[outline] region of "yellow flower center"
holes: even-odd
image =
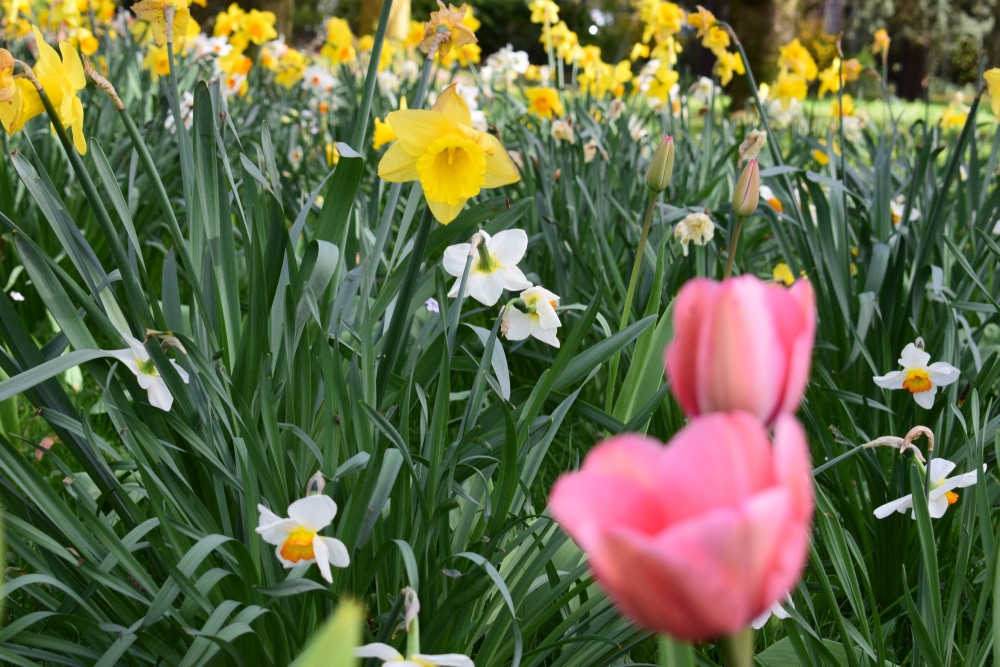
[[[453,205],[476,195],[485,184],[486,164],[486,156],[482,147],[470,139],[460,135],[453,134],[441,137],[431,143],[424,154],[417,160],[416,169],[426,196],[428,200]]]
[[[906,378],[903,383],[903,388],[913,393],[919,393],[932,389],[932,384],[929,378],[927,371],[920,369],[911,369],[908,373]]]
[[[149,376],[156,377],[159,375],[154,363],[151,359],[144,361],[137,361],[137,366],[140,372],[144,374]]]
[[[313,541],[316,535],[316,531],[312,531],[304,527],[300,526],[291,532],[288,537],[282,545],[280,553],[286,560],[297,563],[301,560],[306,560],[315,559],[313,545]]]

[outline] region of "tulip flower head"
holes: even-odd
[[[623,612],[640,626],[688,641],[699,641],[739,632],[786,595],[799,578],[807,556],[813,500],[809,452],[802,427],[789,415],[777,419],[773,446],[763,425],[746,412],[705,415],[690,422],[666,447],[651,438],[630,434],[611,438],[590,451],[579,472],[562,475],[551,492],[549,507],[557,521],[587,555],[596,580]]]
[[[817,317],[813,290],[807,281],[797,281],[791,288],[762,281],[752,276],[742,276],[720,282],[696,278],[686,283],[675,301],[673,317],[675,337],[665,352],[666,371],[673,392],[685,413],[691,417],[711,412],[745,411],[770,424],[778,414],[795,412],[802,397],[808,380]]]
[[[882,376],[876,376],[872,379],[878,386],[888,389],[905,389],[909,391],[918,405],[926,409],[932,408],[938,387],[945,386],[956,382],[960,375],[959,369],[945,362],[930,363],[930,354],[917,347],[913,342],[904,348],[898,361],[904,370],[893,371]]]
[[[543,287],[535,286],[521,292],[520,299],[524,303],[523,310],[509,304],[504,311],[501,332],[509,340],[523,340],[530,336],[555,347],[560,347],[560,343],[556,335],[556,330],[562,326],[555,309],[558,305],[559,297]]]
[[[737,216],[745,218],[753,214],[756,210],[759,202],[760,190],[760,178],[759,165],[756,158],[751,158],[744,168],[734,188],[732,199],[733,209]]]
[[[446,272],[458,278],[447,296],[457,297],[467,258],[471,253],[474,257],[468,275],[465,295],[471,296],[484,305],[491,306],[497,303],[504,289],[513,290],[525,290],[533,285],[516,265],[524,256],[529,238],[523,230],[513,229],[499,232],[492,237],[482,230],[472,244],[464,243],[451,246],[445,249],[443,263]]]
[[[256,530],[265,542],[276,546],[275,554],[285,568],[316,562],[322,577],[329,583],[333,582],[330,566],[347,567],[350,563],[350,557],[345,544],[338,539],[320,536],[319,532],[331,524],[337,513],[337,504],[327,495],[311,495],[293,502],[288,509],[288,518],[281,518],[262,505],[258,505],[259,524]]]
[[[170,411],[174,399],[155,365],[141,341],[131,337],[126,337],[126,341],[129,347],[125,349],[110,351],[110,355],[118,360],[135,375],[141,388],[146,390],[150,404],[164,411]],[[172,359],[171,363],[185,384],[189,381],[189,374]]]
[[[937,458],[931,460],[926,470],[930,481],[930,489],[928,497],[928,510],[931,518],[939,518],[943,517],[949,506],[957,502],[959,496],[953,489],[967,487],[976,483],[978,474],[975,470],[951,478],[947,477],[955,468],[957,464],[945,459]],[[895,512],[904,513],[910,509],[912,519],[916,518],[913,509],[912,493],[880,506],[874,510],[875,517],[880,519],[885,518]],[[985,463],[983,469],[984,473],[986,469]]]
[[[389,182],[420,181],[429,206],[436,219],[443,224],[451,222],[461,211],[468,199],[478,194],[482,188],[493,188],[517,182],[521,177],[506,151],[495,136],[473,130],[471,113],[468,106],[456,89],[457,84],[452,84],[441,93],[430,110],[400,110],[390,113],[386,119],[397,137],[379,162],[379,176]]]

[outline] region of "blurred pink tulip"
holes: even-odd
[[[604,441],[591,451],[579,472],[562,475],[550,496],[550,512],[587,555],[596,579],[623,612],[641,626],[692,642],[741,631],[795,586],[806,559],[813,506],[812,479],[808,448],[802,426],[790,415],[777,418],[773,447],[762,424],[747,413],[726,413],[696,418],[667,445],[639,435],[624,435]]]
[[[808,281],[797,281],[790,289],[781,285],[766,283],[752,276],[743,276],[720,282],[704,279],[692,279],[681,290],[674,305],[675,337],[665,354],[666,373],[673,392],[685,413],[690,417],[713,412],[742,411],[750,413],[768,425],[780,414],[794,412],[800,403],[808,380],[816,323],[815,296]]]

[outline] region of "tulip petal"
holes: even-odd
[[[337,506],[333,499],[326,495],[316,494],[295,501],[288,507],[288,517],[312,532],[321,530],[330,524],[337,514]]]
[[[698,346],[703,337],[712,334],[703,327],[710,304],[713,303],[721,285],[708,279],[697,278],[688,282],[673,303],[673,320],[675,335],[666,352],[665,361],[666,372],[672,391],[686,414],[690,416],[695,416],[701,413],[696,388],[698,375],[697,352]]]
[[[799,517],[810,517],[814,508],[811,464],[808,443],[804,429],[794,417],[782,416],[776,421],[773,450],[775,473],[778,483],[788,489],[791,494],[794,514]]]
[[[806,389],[810,372],[816,325],[816,315],[815,296],[811,285],[806,281],[797,281],[790,290],[776,285],[767,288],[770,299],[770,312],[776,324],[777,332],[785,344],[786,353],[789,360],[783,390],[783,400],[776,410],[780,413],[791,413],[796,410]]]

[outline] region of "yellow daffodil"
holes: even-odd
[[[783,46],[779,47],[779,55],[778,64],[781,68],[790,70],[803,77],[808,82],[814,80],[818,74],[818,69],[814,59],[806,47],[800,43],[799,39],[795,38],[789,43]]]
[[[873,39],[873,43],[871,47],[871,52],[875,55],[881,54],[885,57],[887,57],[891,40],[886,30],[884,29],[880,29],[875,32]]]
[[[696,29],[696,37],[701,38],[705,38],[708,34],[711,27],[716,23],[716,19],[713,13],[698,4],[695,12],[688,15],[687,20],[688,25]]]
[[[431,13],[429,21],[424,24],[424,38],[419,45],[420,50],[429,55],[436,45],[436,51],[446,55],[453,48],[459,48],[466,44],[476,43],[477,39],[474,33],[464,21],[469,7],[465,4],[458,8],[453,5],[446,7],[441,0],[437,0],[439,11]],[[441,41],[438,32],[440,28],[448,32],[451,36],[445,41]]]
[[[730,37],[728,31],[716,26],[712,26],[708,31],[702,41],[702,45],[718,57],[727,50],[730,44]]]
[[[10,52],[0,47],[0,103],[8,103],[12,100],[17,88],[14,82],[13,74],[14,60]]]
[[[658,44],[666,41],[679,33],[683,27],[686,15],[684,9],[672,2],[657,2],[650,9],[645,24],[642,41],[647,44],[652,37]]]
[[[187,0],[141,0],[130,7],[140,20],[148,22],[150,30],[157,45],[162,47],[166,42],[166,25],[164,11],[166,7],[173,7],[174,11],[172,26],[172,35],[186,35],[190,14]]]
[[[842,63],[843,77],[844,83],[856,81],[860,77],[863,67],[859,60],[855,58],[851,58]]]
[[[841,106],[841,100],[838,99],[834,99],[831,106],[831,115],[835,117],[842,115],[845,116],[853,116],[855,113],[855,107],[853,97],[847,94],[842,94],[842,109]]]
[[[556,90],[548,87],[533,87],[526,89],[525,93],[528,99],[528,112],[537,116],[550,119],[555,115],[560,116],[564,115],[564,110]]]
[[[820,86],[817,92],[817,96],[821,99],[828,93],[837,93],[840,89],[841,83],[841,79],[839,71],[841,62],[839,58],[835,58],[831,66],[819,73]]]
[[[557,4],[551,0],[534,0],[528,5],[532,13],[530,19],[531,23],[546,24],[552,25],[559,21],[559,8]]]
[[[348,24],[344,19],[333,17],[327,22],[327,40],[321,51],[322,55],[328,59],[334,65],[353,62],[356,58],[356,51],[354,45],[354,36]]]
[[[154,45],[149,48],[141,66],[150,72],[152,77],[153,81],[157,81],[159,77],[164,77],[168,75],[170,71],[170,65],[166,46],[156,46]]]
[[[376,118],[374,122],[373,143],[373,149],[378,150],[383,146],[388,144],[396,140],[396,135],[389,123]],[[404,96],[400,101],[400,110],[407,110],[407,101]]]
[[[788,264],[784,263],[778,263],[773,270],[773,280],[776,282],[783,282],[786,286],[790,286],[795,282],[795,278]]]
[[[741,55],[737,52],[723,51],[717,54],[717,61],[715,69],[716,73],[719,77],[721,85],[725,86],[729,84],[734,74],[745,75],[745,69]]]
[[[516,182],[521,178],[503,146],[494,136],[473,130],[469,107],[456,90],[457,84],[452,84],[442,92],[431,110],[402,110],[391,113],[386,119],[399,139],[386,151],[379,164],[379,176],[390,182],[420,181],[430,208],[436,219],[443,224],[451,222],[461,211],[468,199],[478,194],[481,189],[498,187]]]
[[[86,86],[82,62],[76,50],[66,41],[60,43],[61,58],[53,48],[46,43],[37,28],[33,28],[38,52],[38,60],[33,69],[34,73],[56,111],[63,126],[72,129],[74,145],[80,154],[85,154],[87,149],[86,142],[83,132],[83,106],[76,94]],[[14,91],[9,101],[0,103],[0,122],[9,134],[22,129],[27,121],[44,112],[44,107],[38,93],[32,84],[25,79],[17,79],[14,83]],[[0,85],[4,80],[0,74]],[[9,93],[10,84],[5,87]]]
[[[830,158],[827,148],[827,141],[820,139],[819,143],[825,148],[821,149],[817,149],[813,151],[813,157],[817,163],[824,166],[829,164]],[[833,145],[833,153],[838,157],[842,155],[841,149],[836,142]]]
[[[637,43],[633,45],[630,54],[630,60],[634,61],[643,58],[649,58],[650,51],[649,46],[641,43]]]
[[[261,45],[278,37],[277,33],[274,27],[276,20],[276,16],[273,12],[267,11],[260,11],[252,9],[244,15],[241,23],[241,27],[247,34],[251,42],[257,45]]]
[[[221,12],[216,16],[213,34],[215,37],[224,36],[229,37],[239,30],[245,12],[235,3],[231,3],[225,12]]]
[[[999,121],[1000,119],[1000,68],[993,68],[984,72],[984,77],[991,100],[991,109]]]
[[[780,72],[777,80],[771,87],[769,91],[769,99],[779,100],[781,104],[782,109],[788,109],[793,99],[804,100],[807,94],[808,88],[806,80],[802,75],[786,71]]]
[[[959,369],[946,362],[938,362],[930,363],[931,355],[910,342],[904,348],[898,361],[904,370],[892,371],[882,376],[876,376],[872,379],[880,387],[888,389],[905,389],[909,391],[918,405],[926,409],[932,409],[937,388],[946,386],[957,381],[961,375]]]

